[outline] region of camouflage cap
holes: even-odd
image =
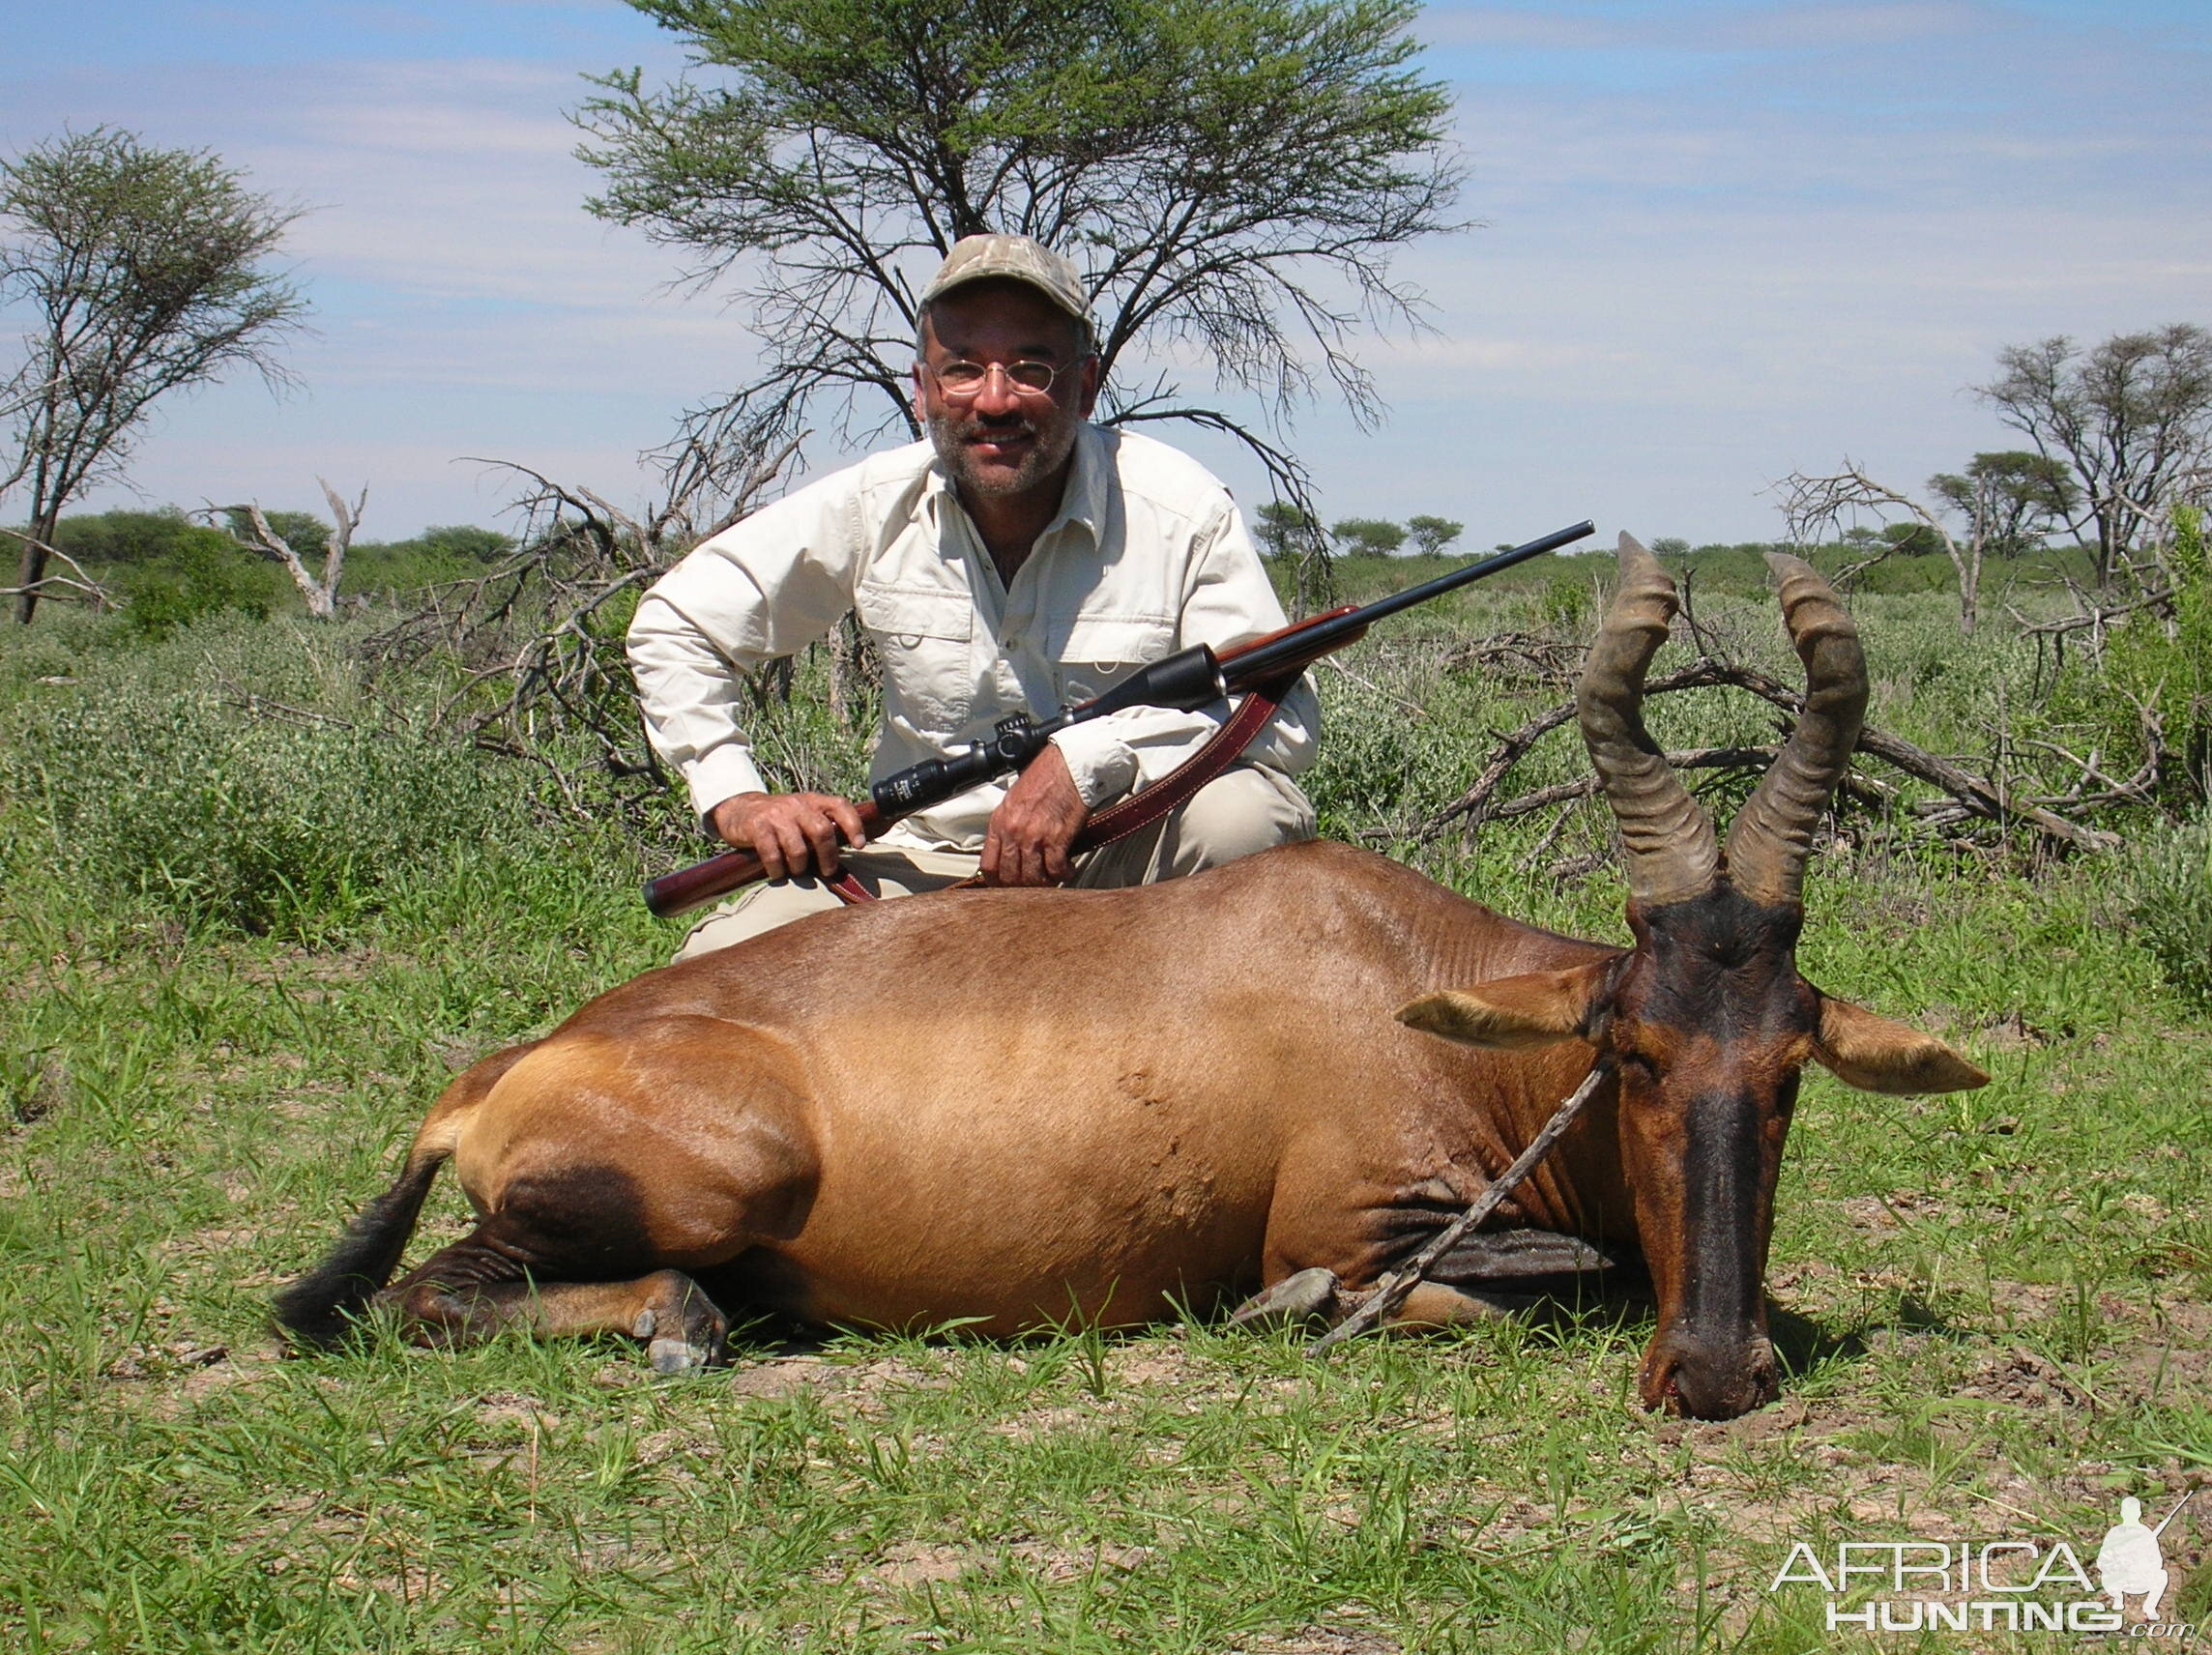
[[[973,235],[958,241],[920,297],[924,305],[957,287],[984,278],[1008,278],[1033,286],[1073,318],[1089,325],[1089,303],[1080,275],[1068,260],[1029,237],[997,233]]]

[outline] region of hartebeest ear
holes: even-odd
[[[1396,1018],[1412,1027],[1463,1044],[1491,1049],[1512,1049],[1538,1046],[1579,1036],[1588,1026],[1593,1009],[1609,985],[1612,962],[1600,961],[1585,967],[1500,978],[1466,989],[1431,993],[1399,1008]]]
[[[1819,1033],[1813,1057],[1848,1085],[1870,1091],[1892,1094],[1930,1093],[1972,1089],[1987,1085],[1991,1077],[1939,1039],[1847,1002],[1822,996]]]

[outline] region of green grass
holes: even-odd
[[[2212,1471],[2212,1147],[2204,1120],[2212,1026],[2140,931],[2135,861],[2018,872],[1998,860],[1838,852],[1815,867],[1803,968],[1821,986],[1945,1033],[1994,1073],[1989,1089],[1934,1100],[1875,1098],[1810,1077],[1785,1169],[1770,1284],[1789,1377],[1779,1405],[1728,1426],[1644,1414],[1632,1390],[1650,1308],[1631,1298],[1431,1338],[1362,1341],[1316,1366],[1296,1343],[1189,1324],[1121,1338],[1081,1328],[1023,1345],[748,1329],[732,1372],[659,1381],[627,1345],[500,1343],[450,1354],[375,1344],[327,1360],[279,1360],[265,1305],[392,1174],[398,1148],[455,1064],[546,1026],[673,947],[633,898],[639,855],[547,806],[521,773],[405,737],[422,791],[335,782],[361,754],[342,727],[269,725],[224,700],[225,682],[347,721],[391,723],[406,693],[365,686],[336,632],[218,621],[145,648],[107,625],[39,626],[0,650],[7,847],[0,868],[0,1647],[77,1651],[973,1651],[1811,1650],[1830,1646],[1816,1595],[1765,1590],[1792,1539],[2068,1537],[2086,1557],[2125,1491],[2158,1510]],[[1332,830],[1391,833],[1451,797],[1523,704],[1478,675],[1441,667],[1436,622],[1386,630],[1322,682],[1332,740],[1314,789]],[[1941,598],[1864,598],[1881,720],[1959,747],[2028,670],[2000,639],[1944,651]],[[1529,857],[1542,824],[1402,848],[1499,909],[1610,939],[1624,933],[1614,875],[1559,887]],[[294,857],[342,867],[357,837],[383,847],[351,883],[312,882],[249,926],[189,894],[249,865],[239,847],[288,822]],[[302,776],[302,788],[183,791],[128,715],[183,699],[228,767]],[[170,879],[141,880],[95,799],[111,812],[177,811]],[[2187,1620],[2212,1615],[2211,1516],[2188,1516],[2168,1545]],[[1664,710],[1674,740],[1757,732],[1764,714],[1720,695]],[[1540,623],[1545,586],[1472,607],[1459,624]],[[417,1251],[462,1229],[451,1182],[441,1183]],[[1750,602],[1729,624],[1779,669],[1784,648]],[[1571,732],[1532,759],[1532,782],[1577,773]],[[126,757],[80,744],[93,717]],[[796,747],[835,741],[794,714]],[[1579,825],[1548,856],[1600,842]]]

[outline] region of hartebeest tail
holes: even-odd
[[[274,1303],[274,1318],[294,1348],[330,1349],[342,1340],[375,1292],[384,1287],[396,1269],[440,1166],[451,1156],[450,1147],[412,1154],[395,1183],[368,1203],[349,1224],[336,1245],[318,1266],[278,1294]]]
[[[452,1155],[462,1117],[480,1103],[499,1079],[537,1042],[507,1049],[476,1064],[453,1081],[423,1120],[397,1180],[360,1210],[331,1252],[316,1268],[280,1292],[273,1304],[274,1319],[294,1348],[329,1349],[342,1340],[374,1295],[395,1272],[440,1167]]]

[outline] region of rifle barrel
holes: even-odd
[[[1360,632],[1377,621],[1430,600],[1448,592],[1557,549],[1594,533],[1594,523],[1586,520],[1468,565],[1358,608],[1319,618],[1240,651],[1225,653],[1223,665],[1235,665],[1237,683],[1249,684],[1307,664],[1323,638]]]
[[[1442,594],[1579,540],[1594,533],[1594,522],[1586,520],[1452,570],[1430,581],[1388,595],[1356,612],[1368,624],[1428,600]]]

